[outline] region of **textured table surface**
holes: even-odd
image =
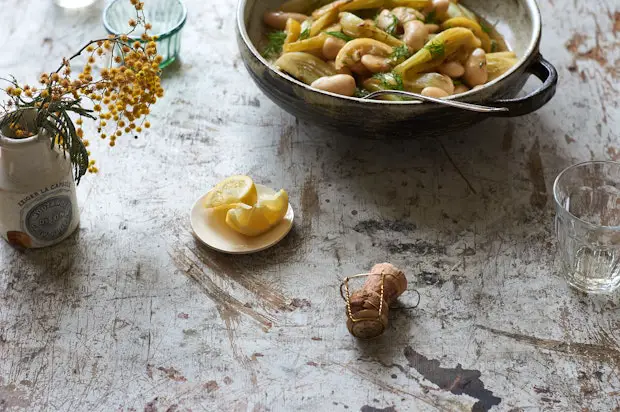
[[[0,411],[539,411],[620,411],[620,297],[590,297],[570,290],[560,276],[554,245],[552,183],[559,170],[575,161],[619,158],[620,10],[616,0],[592,2],[541,0],[544,27],[541,51],[558,68],[560,79],[557,96],[539,112],[522,118],[490,120],[462,133],[433,139],[373,141],[327,133],[295,119],[266,99],[251,81],[239,57],[234,39],[234,0],[188,0],[189,19],[183,34],[182,62],[165,71],[166,96],[152,114],[153,128],[141,139],[119,141],[116,148],[93,145],[101,172],[86,179],[78,188],[82,219],[80,231],[58,247],[22,253],[0,243]],[[193,201],[223,177],[238,173],[250,174],[256,181],[288,190],[297,215],[293,231],[279,246],[252,256],[232,257],[212,252],[198,245],[191,236],[187,214]],[[104,33],[100,19],[102,4],[71,13],[57,8],[48,0],[0,0],[0,72],[26,81],[51,68],[91,37]],[[391,314],[390,330],[378,341],[362,343],[349,336],[338,286],[345,276],[360,273],[382,260],[404,267],[411,285]],[[422,297],[418,309],[410,309],[416,301],[415,288]]]

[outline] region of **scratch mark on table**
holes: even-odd
[[[227,293],[215,284],[208,274],[198,267],[198,263],[193,260],[182,250],[178,250],[170,255],[178,268],[187,276],[196,282],[211,299],[227,311],[225,313],[240,314],[244,314],[251,318],[265,327],[272,328],[274,318],[259,313],[252,309],[246,306],[241,302]]]
[[[613,362],[616,366],[620,366],[620,350],[613,347],[597,344],[593,344],[574,342],[565,342],[556,340],[540,338],[512,332],[504,331],[481,325],[476,325],[477,328],[487,331],[491,333],[509,338],[532,345],[539,348],[566,354],[584,357],[600,362],[607,361]]]
[[[289,126],[284,127],[281,133],[279,142],[277,150],[277,154],[286,160],[290,160],[293,144],[293,136],[295,132],[296,127],[292,125],[287,125]]]
[[[416,227],[413,223],[402,220],[381,220],[369,219],[367,220],[363,220],[356,224],[353,230],[357,232],[372,235],[379,231],[388,231],[404,233],[410,232],[416,229]]]
[[[312,175],[308,175],[305,180],[301,192],[301,201],[302,227],[305,233],[309,233],[312,224],[312,220],[319,210],[319,199],[315,179]]]
[[[540,143],[537,138],[529,153],[528,158],[528,167],[530,178],[534,187],[530,200],[531,205],[539,209],[543,209],[547,203],[547,191],[545,182],[544,171],[540,154]]]
[[[196,247],[188,246],[188,248],[200,262],[213,271],[215,275],[220,276],[224,275],[239,284],[259,298],[267,307],[276,310],[290,310],[290,299],[288,299],[282,294],[271,287],[264,281],[250,274],[249,272],[254,270],[250,267],[243,271],[238,264],[239,257],[224,256],[220,254],[216,254],[201,250]]]

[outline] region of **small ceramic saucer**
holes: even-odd
[[[226,211],[215,211],[205,208],[206,193],[196,201],[191,210],[190,219],[194,235],[197,239],[210,248],[224,253],[235,254],[247,254],[262,251],[278,243],[289,233],[293,225],[294,213],[292,207],[289,202],[287,213],[281,222],[264,234],[254,237],[245,236],[235,231],[226,225],[225,220]],[[272,189],[256,183],[258,195],[271,195],[276,194]]]

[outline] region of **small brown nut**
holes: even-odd
[[[298,13],[290,13],[278,11],[268,11],[264,13],[263,18],[265,24],[271,27],[280,30],[285,30],[287,19],[291,18],[300,22],[300,23],[308,19],[308,16]]]
[[[458,78],[462,76],[465,72],[465,68],[459,63],[454,61],[450,61],[442,64],[438,67],[438,71],[442,74],[446,75],[452,78]]]
[[[421,94],[425,96],[437,98],[441,98],[449,96],[450,94],[444,90],[440,88],[430,86],[432,87],[427,87],[422,90]]]
[[[470,90],[467,86],[461,84],[455,87],[453,95],[454,94],[459,94],[464,93]]]
[[[477,47],[471,54],[467,60],[465,66],[465,72],[463,78],[466,83],[471,87],[472,87],[486,83],[488,79],[487,63],[486,58],[486,54],[483,49]]]
[[[314,81],[311,85],[311,87],[321,90],[330,92],[346,96],[353,96],[355,92],[356,88],[355,80],[352,76],[344,74],[339,74],[332,76],[324,76]]]
[[[338,53],[345,45],[346,41],[336,37],[332,36],[328,36],[323,45],[322,52],[325,59],[329,60],[333,60],[337,57]]]
[[[403,40],[412,51],[415,52],[421,49],[424,45],[429,34],[425,25],[421,21],[417,20],[412,20],[404,24],[404,35]]]
[[[390,60],[386,58],[378,56],[368,54],[362,56],[361,61],[364,66],[372,73],[380,73],[387,72],[391,70]]]

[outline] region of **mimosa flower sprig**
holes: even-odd
[[[155,37],[148,34],[151,25],[145,21],[143,1],[128,0],[136,8],[136,18],[128,21],[131,29],[128,33],[90,41],[69,58],[63,58],[62,63],[56,71],[42,74],[39,79],[40,87],[20,83],[13,77],[4,80],[10,84],[3,90],[10,98],[0,106],[0,129],[10,131],[10,137],[19,139],[35,135],[42,129],[49,133],[51,149],[57,147],[70,157],[77,183],[85,173],[97,171],[94,160],[89,160],[88,141],[81,126],[85,118],[96,121],[98,135],[103,139],[108,139],[110,146],[115,146],[116,139],[125,134],[136,135],[151,124],[146,120],[152,106],[164,93],[161,83],[159,64],[163,59],[157,52]],[[71,64],[78,57],[87,58],[82,70],[74,79]],[[130,36],[139,27],[144,28],[141,41],[132,41]],[[26,121],[24,114],[36,112],[35,119]],[[94,65],[100,66],[98,76],[94,74]]]

